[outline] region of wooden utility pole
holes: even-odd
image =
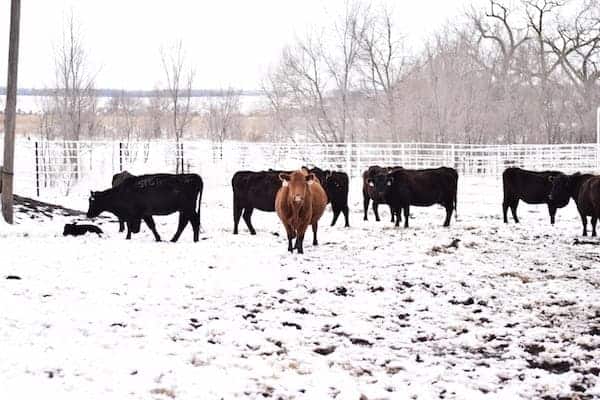
[[[2,213],[5,219],[9,224],[13,224],[13,189],[14,167],[14,155],[16,112],[17,77],[18,69],[18,56],[20,13],[20,0],[11,0],[11,15],[9,45],[8,70],[4,133],[4,159],[1,173],[2,187],[1,199],[2,207]]]

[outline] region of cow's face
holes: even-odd
[[[393,176],[386,173],[382,173],[374,176],[367,181],[369,187],[369,191],[372,198],[374,200],[382,202],[385,201],[387,193],[390,189],[393,183]]]
[[[72,234],[74,229],[73,229],[75,224],[66,224],[64,225],[63,236],[68,236],[66,235]]]
[[[289,199],[293,204],[302,205],[307,195],[309,185],[313,184],[315,176],[311,173],[306,174],[299,171],[297,171],[290,174],[283,173],[278,176],[282,182],[282,186],[288,187],[288,193]]]
[[[548,200],[552,203],[558,205],[566,205],[569,201],[571,190],[571,179],[569,176],[562,174],[548,177],[548,178],[552,185]]]
[[[98,192],[90,192],[89,203],[89,207],[87,213],[87,217],[89,218],[93,218],[98,216],[103,210],[101,206],[101,200],[98,196]]]

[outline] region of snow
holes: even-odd
[[[582,230],[573,203],[558,212],[556,225],[551,227],[545,206],[519,205],[520,225],[501,221],[501,184],[496,178],[459,178],[458,218],[450,228],[441,228],[445,212],[439,207],[412,208],[411,228],[394,229],[386,206],[379,208],[383,221],[362,221],[359,181],[352,181],[351,228],[329,227],[332,216],[327,210],[319,229],[320,246],[313,247],[308,233],[303,256],[288,253],[283,229],[275,214],[256,211],[252,218],[258,234],[251,237],[242,221],[239,236],[232,235],[231,194],[227,179],[207,181],[203,198],[201,242],[193,244],[191,228],[187,227],[178,243],[155,243],[148,228],[126,242],[113,217],[96,219],[106,236],[62,237],[62,225],[75,219],[53,212],[52,218],[19,211],[17,226],[0,225],[0,399],[172,399],[270,398],[279,399],[401,399],[516,399],[574,397],[595,398],[599,397],[600,322],[598,252],[594,245],[572,245]],[[177,216],[157,218],[158,231],[166,238],[175,231]],[[86,197],[63,198],[61,203],[85,211]],[[21,280],[5,279],[8,275],[18,275]],[[449,245],[459,238],[457,248]]]

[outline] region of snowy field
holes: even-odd
[[[387,207],[381,207],[382,222],[363,222],[358,182],[353,182],[351,228],[328,227],[333,214],[328,210],[322,220],[318,248],[305,241],[305,256],[289,255],[283,229],[274,213],[255,212],[252,219],[259,234],[251,237],[242,221],[239,236],[232,236],[231,190],[226,179],[220,185],[207,180],[202,209],[204,232],[199,243],[192,243],[191,227],[187,227],[178,243],[155,243],[146,227],[130,241],[125,241],[113,217],[97,219],[106,236],[62,237],[63,224],[78,219],[53,210],[32,213],[20,207],[17,226],[0,225],[0,399],[222,399],[245,398],[301,399],[600,399],[600,255],[595,237],[586,239],[594,244],[575,244],[582,230],[573,203],[557,213],[557,224],[552,228],[545,206],[519,205],[520,225],[501,223],[501,181],[493,178],[459,178],[458,219],[448,228],[442,228],[444,213],[441,207],[413,208],[410,229],[393,229]],[[177,216],[158,218],[158,231],[166,240],[175,232]],[[86,211],[85,197],[58,199],[64,205]]]

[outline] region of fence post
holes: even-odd
[[[36,180],[36,193],[38,198],[40,195],[40,189],[39,168],[39,151],[38,147],[39,145],[37,140],[35,143],[35,160]]]
[[[346,157],[346,170],[351,177],[352,175],[351,156],[351,148],[352,144],[351,143],[347,143],[345,147]]]
[[[180,148],[181,166],[181,171],[182,175],[185,171],[184,170],[184,146],[183,142],[180,142]]]
[[[123,170],[123,143],[121,142],[119,142],[119,172],[122,172]]]

